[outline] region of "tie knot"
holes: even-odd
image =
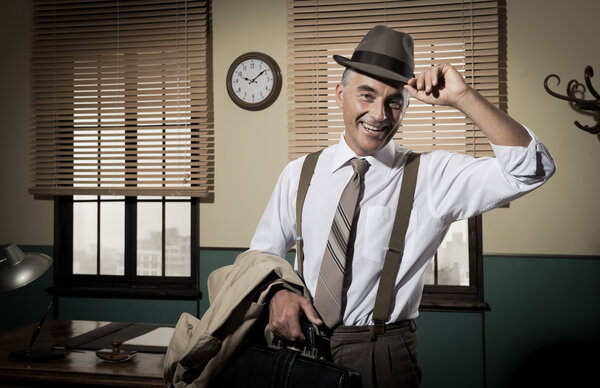
[[[364,174],[367,170],[370,165],[368,161],[364,159],[355,158],[351,160],[351,163],[354,169],[354,171],[363,176]]]

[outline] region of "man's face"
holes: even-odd
[[[345,126],[345,139],[350,148],[359,156],[365,156],[373,154],[384,146],[391,140],[398,129],[408,104],[409,93],[403,90],[403,84],[388,84],[362,74],[354,72],[349,75],[344,85],[338,84],[336,90],[336,97],[337,105],[342,109]]]

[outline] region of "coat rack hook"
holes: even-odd
[[[547,75],[544,81],[544,87],[547,92],[554,97],[568,101],[572,108],[581,113],[593,116],[593,120],[597,123],[594,126],[582,125],[578,120],[573,123],[582,130],[598,136],[600,141],[600,95],[593,86],[591,82],[593,75],[593,68],[588,65],[585,69],[584,73],[585,85],[576,80],[572,80],[567,84],[566,93],[564,95],[551,90],[547,82],[554,77],[557,81],[557,87],[560,83],[560,77],[554,74]],[[587,90],[596,99],[584,99]]]

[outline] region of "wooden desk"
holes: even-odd
[[[65,351],[65,358],[39,362],[26,362],[9,359],[8,355],[10,351],[25,349],[28,345],[37,323],[0,333],[0,386],[5,387],[155,387],[165,387],[162,378],[164,354],[148,353],[138,353],[132,361],[120,363],[110,363],[103,361],[96,356],[94,351],[83,351],[77,350]],[[109,323],[107,322],[56,320],[47,320],[44,325],[36,342],[34,348],[49,350],[53,344],[65,339],[71,338]]]

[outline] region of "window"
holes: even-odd
[[[289,158],[294,159],[302,155],[337,143],[344,126],[342,115],[335,102],[335,85],[340,81],[343,70],[332,58],[333,53],[349,57],[364,34],[378,23],[412,34],[415,44],[415,74],[436,63],[449,62],[461,72],[467,82],[492,102],[505,109],[506,98],[503,53],[503,8],[498,1],[470,0],[435,0],[379,1],[365,2],[361,0],[288,0],[289,17],[288,28]],[[481,218],[477,217],[454,224],[425,274],[426,286],[421,308],[455,308],[459,299],[463,307],[484,308],[482,287]],[[478,157],[493,154],[487,139],[462,112],[447,107],[426,105],[413,100],[394,141],[418,152],[440,149],[464,153]]]
[[[55,256],[61,258],[55,262],[55,281],[53,292],[60,295],[83,295],[174,298],[193,299],[198,296],[198,261],[199,257],[198,228],[198,198],[159,197],[61,196],[55,199]]]
[[[40,197],[55,197],[55,254],[56,258],[55,287],[86,287],[88,292],[110,285],[113,294],[175,296],[197,296],[198,222],[198,202],[212,200],[214,191],[214,135],[209,60],[210,4],[205,0],[55,1],[33,0],[32,87],[34,122],[32,133],[32,181],[29,192]]]
[[[124,198],[89,197],[75,196],[72,202],[73,222],[72,220],[73,265],[72,274],[77,275],[125,275],[126,241],[131,242],[135,241],[135,276],[191,276],[191,204],[189,199],[170,199],[162,198],[150,199],[134,198],[126,202]],[[136,231],[129,238],[125,238],[125,230]],[[133,224],[134,229],[126,228],[125,224]],[[128,214],[132,216],[132,220],[126,220]],[[132,210],[126,211],[130,206]]]

